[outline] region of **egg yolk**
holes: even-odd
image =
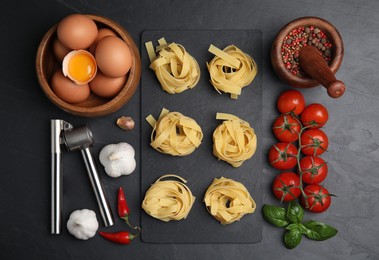
[[[88,55],[84,53],[81,53],[74,55],[70,60],[68,64],[68,69],[71,76],[76,80],[80,82],[86,82],[90,80],[94,75],[96,71],[96,65],[94,60]]]

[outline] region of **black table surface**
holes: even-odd
[[[378,169],[379,165],[379,34],[379,1],[325,1],[246,1],[147,1],[143,0],[77,1],[24,1],[2,1],[0,21],[1,34],[0,51],[0,114],[1,118],[0,135],[1,154],[0,193],[0,259],[120,259],[242,259],[379,259],[379,228],[377,224],[379,187]],[[124,141],[131,143],[139,153],[140,111],[140,94],[138,90],[129,103],[112,115],[92,119],[73,116],[62,111],[51,103],[44,95],[39,86],[35,71],[35,56],[39,42],[46,31],[65,16],[72,13],[86,13],[102,15],[117,21],[129,31],[139,47],[141,34],[145,30],[239,30],[255,29],[263,31],[263,119],[262,158],[266,158],[268,149],[275,140],[271,132],[271,124],[278,114],[275,107],[275,101],[280,91],[291,88],[278,79],[271,66],[270,59],[270,48],[276,34],[282,26],[293,19],[305,16],[318,16],[331,22],[339,31],[345,43],[345,57],[337,77],[345,82],[347,90],[342,98],[335,100],[328,97],[325,90],[321,87],[303,90],[307,103],[320,102],[329,108],[330,119],[324,130],[330,138],[330,147],[324,158],[328,161],[330,173],[325,184],[332,193],[336,195],[329,210],[322,214],[305,213],[305,218],[323,221],[337,228],[339,232],[336,237],[324,242],[311,241],[305,238],[297,248],[290,250],[285,248],[282,241],[283,231],[264,222],[261,242],[253,244],[163,244],[145,243],[138,239],[128,246],[115,245],[97,236],[87,241],[79,241],[72,237],[64,227],[69,215],[74,209],[87,208],[98,210],[79,153],[64,152],[64,184],[63,225],[62,234],[58,236],[50,235],[50,136],[49,119],[62,118],[76,125],[88,123],[96,137],[95,154],[106,144]],[[109,178],[101,168],[103,183],[113,209],[116,203],[115,192],[119,186],[123,186],[132,212],[131,222],[140,224],[140,166],[136,172],[129,176],[116,180]],[[262,202],[268,204],[280,204],[269,191],[272,180],[278,173],[263,159]],[[114,126],[114,121],[121,115],[128,115],[136,119],[136,129],[126,133]],[[108,230],[117,231],[126,227],[120,220],[116,220],[116,225]]]

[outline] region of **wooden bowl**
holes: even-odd
[[[51,77],[56,70],[61,69],[61,63],[56,60],[52,47],[54,39],[57,37],[57,25],[54,25],[44,36],[39,45],[36,58],[36,69],[38,80],[43,91],[50,101],[63,110],[74,115],[89,117],[95,117],[108,115],[116,111],[129,101],[138,87],[141,75],[141,64],[140,55],[135,43],[127,31],[117,23],[105,17],[93,15],[85,15],[87,16],[95,21],[99,29],[102,28],[110,28],[130,47],[133,59],[133,63],[127,77],[126,83],[119,93],[114,98],[104,98],[97,96],[91,92],[90,97],[83,102],[74,104],[68,103],[59,98],[52,90],[50,84]]]
[[[294,87],[301,88],[307,88],[314,87],[320,84],[320,82],[312,78],[306,77],[302,78],[293,74],[286,68],[282,58],[281,50],[283,42],[283,40],[293,29],[304,26],[310,26],[312,25],[321,29],[326,35],[332,44],[331,55],[331,62],[329,66],[333,76],[337,71],[341,65],[344,53],[344,48],[341,36],[337,30],[332,24],[325,20],[320,18],[314,17],[303,17],[290,22],[281,29],[277,35],[275,40],[272,46],[271,55],[271,59],[272,65],[275,71],[280,78],[285,82],[290,85]]]

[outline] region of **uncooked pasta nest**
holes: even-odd
[[[156,150],[162,153],[174,156],[185,156],[191,154],[196,148],[200,146],[203,136],[201,128],[194,119],[185,116],[178,112],[170,112],[166,109],[163,108],[158,120],[155,120],[153,116],[149,115],[146,119],[153,128],[151,135],[151,141],[150,145]]]
[[[161,176],[155,183],[153,183],[146,193],[144,199],[142,203],[142,207],[146,213],[155,218],[163,221],[167,222],[171,220],[180,220],[185,219],[188,215],[195,200],[195,198],[192,194],[190,190],[185,184],[187,181],[179,176],[171,174]],[[169,177],[179,179],[177,180],[161,180]]]
[[[256,205],[250,194],[244,185],[239,182],[222,177],[219,179],[216,178],[208,188],[205,194],[204,199],[205,204],[207,209],[209,213],[223,225],[230,224],[241,219],[245,214],[253,213],[256,209]]]
[[[229,45],[223,50],[219,49],[213,45],[210,45],[208,51],[215,55],[215,56],[207,65],[210,75],[210,82],[219,93],[223,92],[231,94],[231,98],[236,99],[241,95],[241,90],[253,81],[258,71],[256,63],[252,57],[242,51],[234,45]]]
[[[158,41],[159,44],[155,50],[151,41],[146,43],[145,44],[151,64],[150,67],[155,73],[161,85],[162,89],[171,94],[180,93],[188,89],[191,89],[196,86],[200,78],[200,69],[197,62],[186,50],[182,45],[174,43],[167,43],[165,39],[161,37]]]
[[[213,154],[220,160],[225,161],[230,164],[234,167],[238,167],[242,165],[244,161],[250,159],[254,154],[256,150],[257,144],[257,138],[254,129],[250,127],[249,123],[233,115],[222,113],[217,113],[216,119],[221,120],[225,120],[215,130],[213,134]]]

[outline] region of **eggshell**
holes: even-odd
[[[90,85],[90,89],[97,95],[101,97],[108,98],[110,98],[116,96],[120,91],[123,87],[126,81],[126,75],[123,76],[118,78],[110,77],[107,76],[100,72],[98,72],[96,76],[89,84]]]
[[[90,82],[96,76],[97,72],[97,68],[96,61],[92,54],[90,52],[83,50],[74,50],[70,52],[64,57],[62,64],[62,71],[64,76],[69,78],[74,82],[79,85],[86,84]],[[78,64],[77,62],[77,66],[76,71],[81,71],[83,77],[83,74],[89,78],[87,78],[79,79],[74,77],[75,71],[70,71],[70,64],[72,60],[73,59],[79,55],[84,56],[85,57],[87,62],[83,62],[83,60]]]
[[[52,89],[55,94],[64,101],[70,103],[77,103],[81,102],[85,100],[89,97],[90,93],[90,89],[88,84],[78,85],[76,84],[72,81],[64,76],[61,70],[57,70],[53,75],[51,81]]]
[[[53,49],[55,56],[56,57],[58,61],[62,62],[64,58],[71,50],[65,46],[56,38],[53,43]]]
[[[66,17],[58,23],[57,32],[58,38],[61,42],[64,45],[71,49],[75,49],[75,50],[88,48],[95,40],[97,36],[98,32],[96,24],[92,19],[84,15],[78,14],[74,14]]]
[[[132,65],[133,60],[130,48],[123,40],[115,36],[107,36],[99,41],[96,48],[95,55],[96,60],[99,68],[104,74],[110,77],[120,77],[126,75],[130,69]]]
[[[97,37],[95,40],[95,42],[89,47],[89,51],[93,54],[95,54],[95,50],[98,42],[102,39],[107,36],[116,36],[116,34],[113,30],[106,28],[101,28],[103,29],[99,29]]]

